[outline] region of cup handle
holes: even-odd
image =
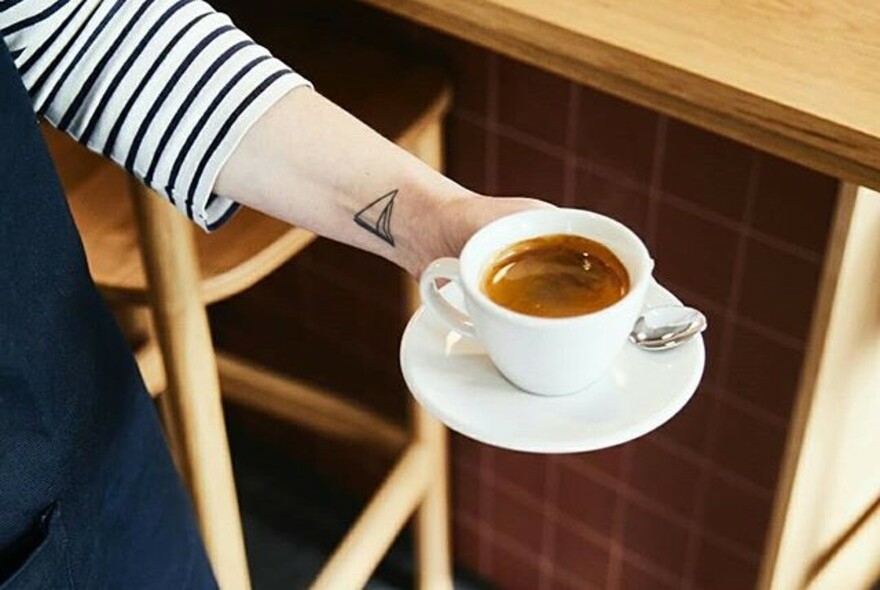
[[[461,284],[459,260],[455,258],[440,258],[431,263],[421,276],[419,285],[422,302],[444,321],[447,325],[460,334],[470,337],[476,337],[474,326],[469,316],[454,307],[444,298],[436,284],[437,279],[444,279]]]

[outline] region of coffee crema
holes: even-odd
[[[581,236],[568,234],[554,234],[521,241],[501,251],[490,264],[482,279],[482,289],[492,301],[510,310],[528,315],[543,317],[567,317],[591,313],[606,308],[623,298],[630,289],[629,273],[610,249],[598,242]]]

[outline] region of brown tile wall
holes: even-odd
[[[636,442],[599,452],[565,456],[533,456],[491,448],[456,435],[452,439],[455,549],[458,562],[506,590],[591,589],[741,589],[751,587],[756,575],[835,198],[836,181],[748,147],[470,45],[397,23],[351,6],[373,29],[394,30],[444,56],[456,83],[457,99],[448,123],[448,173],[457,180],[487,194],[533,194],[567,206],[595,209],[623,220],[643,236],[657,259],[657,279],[710,316],[707,374],[692,403],[666,426]],[[251,291],[213,311],[217,340],[285,370],[334,386],[389,414],[403,416],[405,395],[395,355],[402,324],[398,276],[386,262],[322,241]]]

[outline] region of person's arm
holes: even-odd
[[[394,262],[416,277],[433,258],[457,255],[467,238],[477,229],[494,218],[523,209],[546,205],[538,201],[520,198],[493,198],[478,195],[454,182],[387,140],[316,92],[304,87],[290,92],[264,114],[251,128],[221,170],[214,188],[216,193],[322,235],[380,255]],[[365,208],[369,209],[360,215],[360,223],[354,217]]]
[[[211,193],[219,170],[250,126],[291,89],[309,84],[203,0],[78,0],[69,2],[54,0],[0,0],[0,37],[7,46],[33,102],[35,112],[94,151],[114,160],[164,197],[203,229],[211,230],[222,224],[237,207],[237,203]]]
[[[416,275],[435,256],[457,254],[466,237],[488,220],[536,203],[477,197],[403,152],[311,90],[307,81],[275,58],[202,0],[84,0],[64,3],[53,0],[19,0],[0,12],[0,36],[9,48],[38,114],[88,147],[116,161],[162,195],[205,230],[212,230],[226,221],[239,202],[334,238],[385,256]],[[361,225],[353,221],[356,211],[396,190],[393,207],[383,219],[382,230],[369,232],[390,196],[365,213]]]

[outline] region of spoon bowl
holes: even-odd
[[[689,307],[678,305],[649,308],[636,322],[628,339],[639,348],[649,351],[661,351],[673,349],[688,341],[705,330],[708,324],[706,316],[702,312]]]

